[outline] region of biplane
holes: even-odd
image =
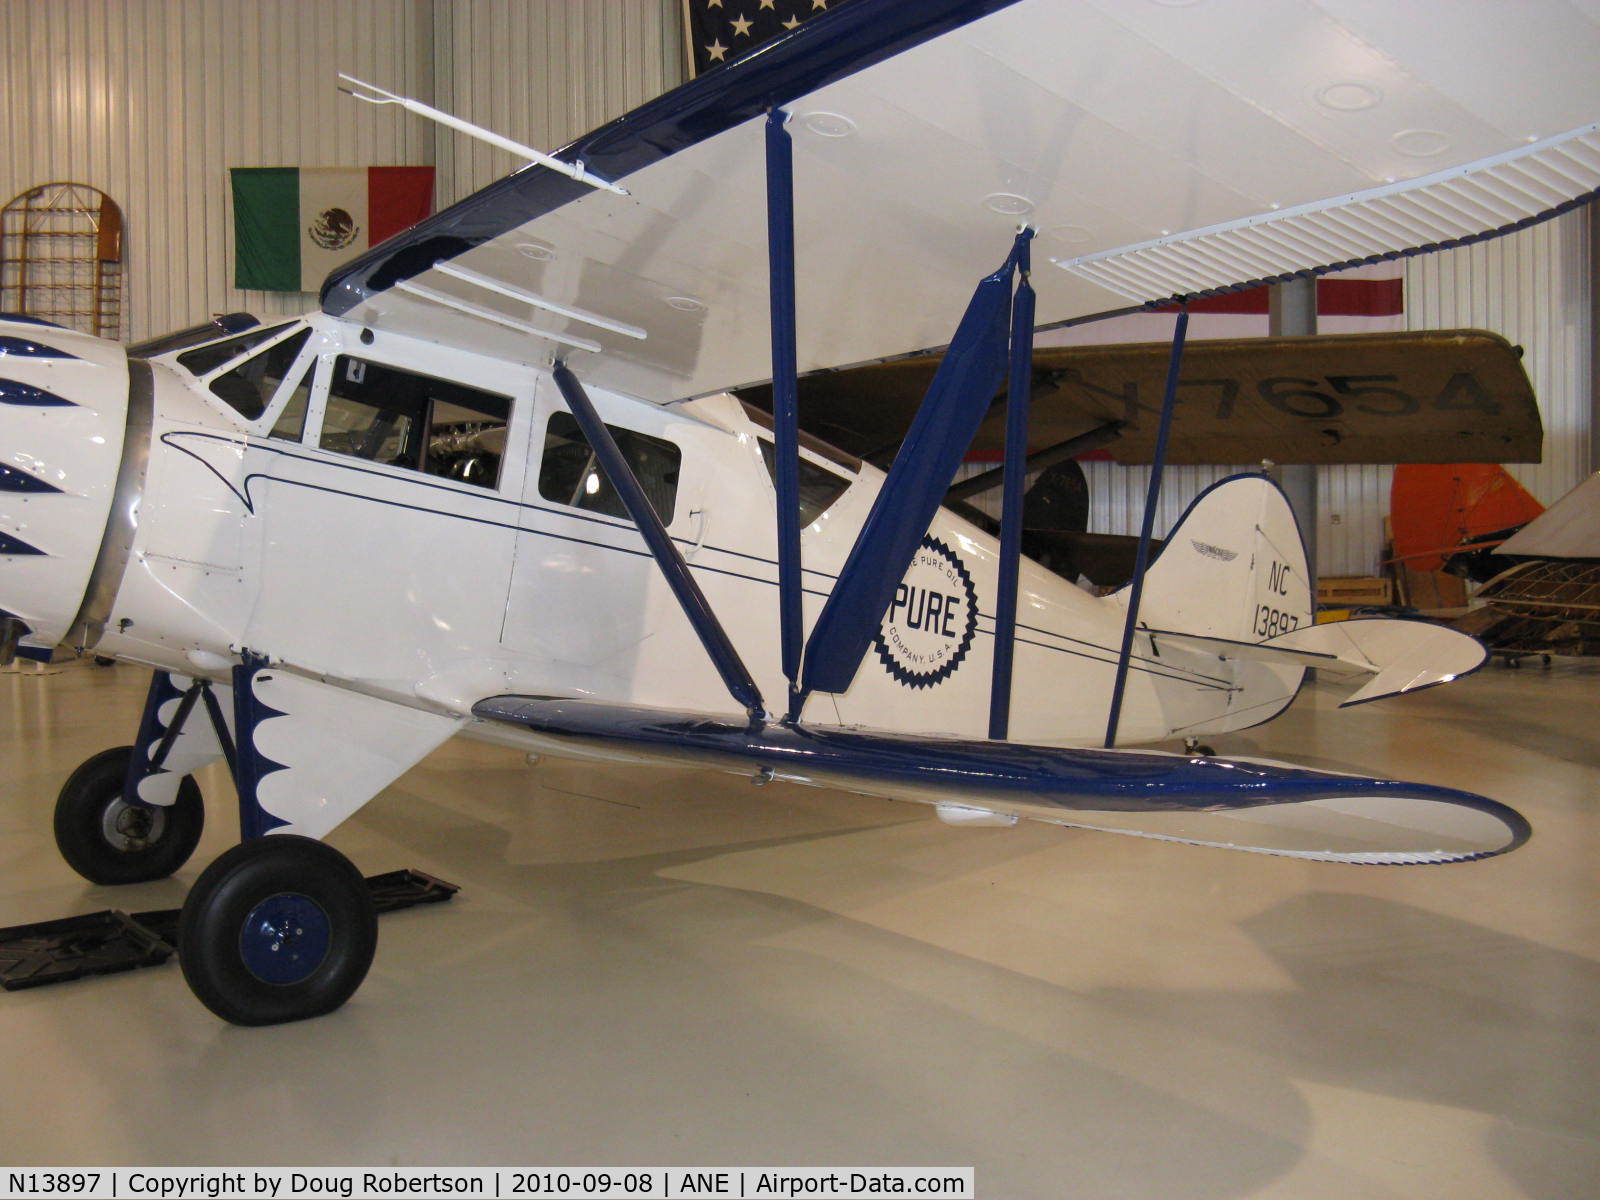
[[[1454,5],[1119,4],[1077,0],[860,0],[827,13],[492,184],[333,273],[310,315],[261,325],[238,319],[135,349],[36,323],[0,325],[0,600],[22,656],[91,650],[156,669],[135,743],[94,756],[65,783],[54,819],[62,854],[85,877],[108,884],[170,875],[195,848],[205,808],[192,772],[225,758],[236,786],[242,841],[204,869],[185,900],[178,937],[184,977],[209,1009],[241,1025],[328,1013],[361,985],[376,947],[372,904],[353,865],[321,839],[453,734],[576,758],[718,764],[755,782],[784,779],[924,802],[956,825],[1004,825],[1023,819],[1344,863],[1447,863],[1507,852],[1530,834],[1513,808],[1463,790],[1129,745],[1206,736],[1265,722],[1291,702],[1308,668],[1362,676],[1351,704],[1445,683],[1482,663],[1482,646],[1447,629],[1381,619],[1316,626],[1302,538],[1280,490],[1261,474],[1230,477],[1199,496],[1153,556],[1148,521],[1129,585],[1096,597],[1019,552],[1034,328],[1132,308],[1178,307],[1152,457],[1170,440],[1187,299],[1502,234],[1585,203],[1600,185],[1595,26],[1554,2],[1472,10],[1470,29]],[[945,347],[886,467],[799,436],[798,381],[818,371],[892,359]],[[952,476],[1004,387],[1005,501],[996,535],[944,505]],[[1382,409],[1396,397],[1368,378],[1338,398]],[[732,394],[770,382],[770,417]]]

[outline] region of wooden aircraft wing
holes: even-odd
[[[1519,349],[1497,335],[1476,329],[1191,341],[1185,348],[1167,462],[1202,464],[1246,463],[1268,458],[1279,463],[1538,462],[1544,430]],[[1167,343],[1036,348],[1029,422],[1032,450],[1042,450],[1105,429],[1100,445],[1118,463],[1151,463],[1170,353]],[[807,430],[851,452],[871,457],[894,447],[908,426],[940,360],[938,355],[815,373],[800,380],[801,420]],[[1005,442],[1005,413],[999,408],[979,427],[972,452],[998,458]],[[751,402],[770,409],[770,387],[748,389]]]
[[[668,402],[770,378],[764,146],[768,112],[785,113],[793,142],[799,372],[876,361],[947,344],[974,284],[1004,259],[1019,223],[1038,230],[1032,275],[1039,325],[1471,241],[1568,210],[1600,189],[1600,17],[1558,0],[1473,8],[1470,20],[1449,0],[1383,5],[1347,0],[1303,4],[1132,4],[1117,0],[853,0],[575,141],[556,156],[627,191],[592,186],[544,165],[530,165],[444,210],[329,276],[321,300],[329,314],[527,364],[568,356],[587,382],[649,401]],[[1354,381],[1340,403],[1381,409],[1401,402]]]
[[[1022,819],[1215,847],[1325,861],[1391,865],[1460,862],[1501,854],[1521,845],[1531,833],[1527,821],[1513,809],[1481,796],[1448,788],[1339,774],[1266,761],[1187,756],[1153,751],[1085,749],[888,733],[861,729],[805,726],[574,699],[506,695],[475,704],[474,717],[513,725],[537,737],[550,753],[710,763],[763,780],[779,779],[934,805],[951,823],[1011,823]]]

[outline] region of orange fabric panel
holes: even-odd
[[[1471,537],[1526,523],[1544,509],[1501,465],[1404,463],[1396,466],[1391,489],[1391,520],[1395,557],[1416,570],[1437,570],[1448,552]]]

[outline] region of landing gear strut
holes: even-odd
[[[1216,751],[1212,746],[1201,743],[1197,737],[1189,736],[1185,738],[1185,754],[1192,756],[1210,757],[1215,755]]]
[[[187,861],[199,840],[204,820],[202,796],[189,772],[219,757],[225,758],[238,791],[242,842],[205,869],[185,900],[178,924],[177,947],[185,979],[201,1002],[223,1019],[242,1025],[276,1024],[321,1015],[341,1006],[362,983],[375,954],[377,910],[366,881],[343,854],[313,839],[289,834],[264,835],[285,824],[261,807],[257,794],[259,781],[277,767],[255,747],[255,725],[275,714],[258,702],[253,685],[266,660],[248,654],[232,676],[233,730],[209,681],[190,682],[158,671],[153,679],[136,745],[103,751],[80,766],[63,789],[55,813],[56,840],[67,863],[94,883],[121,884],[164,878]],[[147,802],[150,794],[174,796],[172,804]],[[198,706],[210,720],[190,720]]]

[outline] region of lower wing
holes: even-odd
[[[1418,864],[1468,861],[1504,853],[1528,840],[1531,826],[1516,810],[1482,796],[1447,788],[1320,771],[1265,760],[1194,757],[1153,751],[1076,749],[981,740],[911,735],[847,728],[802,726],[577,699],[507,695],[482,700],[472,711],[480,719],[518,726],[541,740],[550,751],[686,761],[726,767],[761,780],[779,779],[931,804],[951,823],[1008,824],[1020,818],[1179,842],[1324,861],[1371,864]]]

